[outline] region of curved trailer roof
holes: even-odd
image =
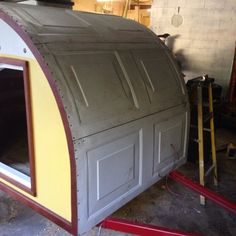
[[[47,7],[42,8],[21,4],[1,4],[0,9],[12,17],[28,36],[46,63],[62,100],[71,128],[73,139],[78,139],[128,122],[183,103],[185,99],[181,76],[167,49],[159,39],[145,27],[133,21],[114,16],[71,11],[66,9]],[[159,68],[159,75],[154,75]],[[170,99],[165,99],[167,92]],[[159,77],[156,83],[155,76]],[[134,57],[136,65],[132,62]]]

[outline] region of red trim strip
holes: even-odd
[[[128,233],[144,236],[200,236],[200,234],[198,234],[183,232],[176,230],[172,230],[162,227],[160,227],[152,225],[137,223],[130,221],[121,219],[109,218],[101,222],[100,227],[101,227],[118,231]]]
[[[169,176],[174,180],[181,183],[187,187],[197,192],[221,206],[231,212],[235,214],[236,214],[236,204],[232,202],[218,194],[195,182],[185,176],[179,172],[177,171],[172,171]]]
[[[54,222],[74,235],[77,235],[78,230],[77,207],[77,201],[76,170],[76,164],[74,154],[74,149],[71,132],[69,126],[69,125],[63,103],[55,85],[52,75],[49,69],[42,56],[30,38],[22,28],[15,22],[11,16],[7,15],[4,11],[0,10],[0,19],[4,20],[8,24],[12,27],[25,42],[32,52],[42,69],[49,83],[55,97],[62,119],[66,134],[68,146],[70,157],[71,179],[71,198],[72,220],[71,218],[72,223],[70,229],[65,228],[63,224],[60,223],[60,218],[57,222],[53,220]],[[13,191],[15,196],[21,201],[26,202],[18,192]],[[34,210],[40,213],[40,207]],[[56,219],[57,215],[54,215],[55,220]],[[31,209],[34,206],[31,204]],[[0,185],[0,189],[1,187],[3,185]],[[47,215],[46,217],[50,219]]]

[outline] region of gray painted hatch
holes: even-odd
[[[20,4],[1,4],[0,8],[14,18],[28,34],[43,57],[51,71],[66,110],[70,124],[73,126],[72,131],[75,140],[143,117],[181,104],[186,102],[182,79],[173,61],[164,45],[149,30],[133,21],[114,16],[77,12],[65,9],[50,7],[31,6]],[[168,93],[168,99],[165,98]]]
[[[44,59],[51,73],[64,106],[74,142],[74,148],[77,167],[78,213],[79,234],[85,232],[157,181],[163,176],[186,161],[186,154],[189,123],[189,111],[188,100],[183,79],[172,55],[163,43],[148,29],[133,21],[114,16],[77,12],[61,8],[8,4],[0,4],[0,9],[10,15],[22,28],[29,36],[37,49]]]

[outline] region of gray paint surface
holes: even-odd
[[[54,80],[66,111],[74,143],[77,173],[78,209],[79,234],[84,233],[168,173],[186,161],[186,155],[189,121],[189,113],[188,100],[183,80],[174,60],[169,51],[154,34],[144,27],[132,21],[123,19],[119,17],[78,12],[58,8],[7,4],[0,4],[0,9],[8,13],[28,34],[43,57],[53,75]]]

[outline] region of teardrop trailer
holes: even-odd
[[[144,27],[132,21],[113,16],[76,12],[59,8],[10,4],[0,4],[0,127],[2,131],[0,135],[0,188],[13,196],[75,235],[86,232],[175,168],[185,163],[189,122],[189,105],[184,83],[177,66],[170,52],[156,36]]]

